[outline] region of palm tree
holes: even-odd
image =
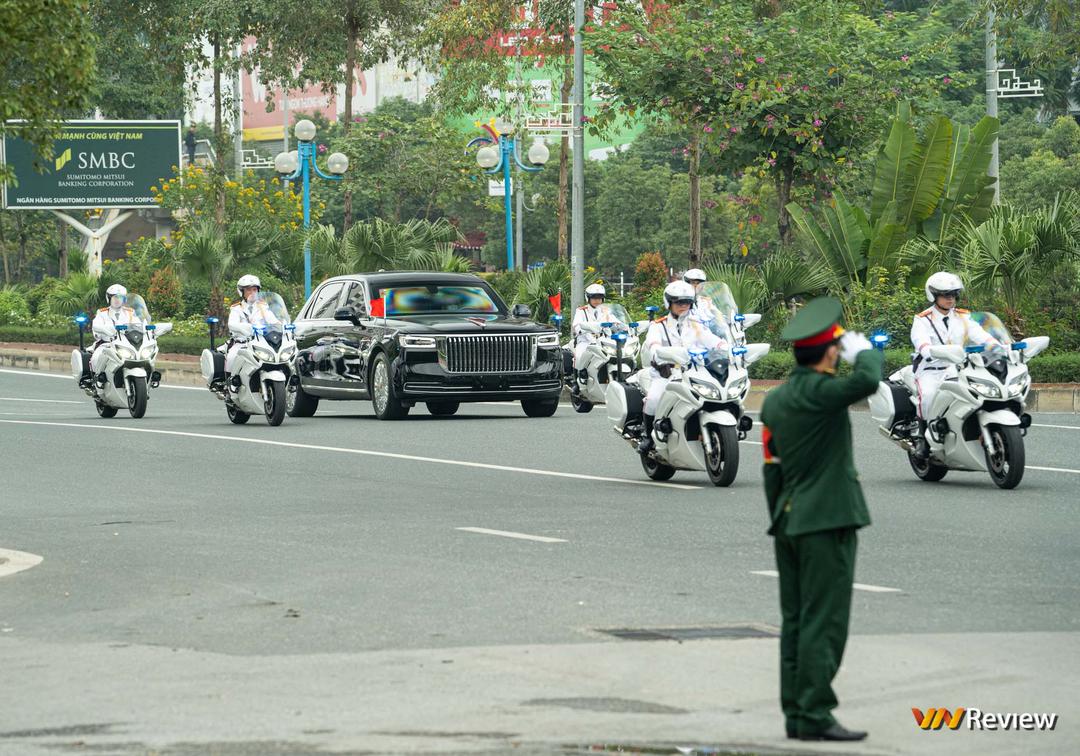
[[[520,280],[515,302],[528,305],[532,311],[534,320],[545,322],[554,312],[548,298],[562,292],[569,292],[571,285],[570,268],[562,261],[548,261],[542,266],[527,272]]]
[[[453,244],[462,238],[459,231],[445,219],[431,221],[415,219],[399,224],[376,218],[369,221],[354,224],[340,239],[329,226],[316,227],[309,236],[318,272],[323,277],[359,272],[383,270],[430,270],[463,272],[469,270],[469,262],[453,254]]]
[[[64,316],[73,316],[81,312],[92,312],[98,305],[101,300],[99,293],[99,279],[95,276],[85,273],[73,273],[61,281],[46,299],[46,309],[50,312]]]

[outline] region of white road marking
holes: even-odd
[[[1080,430],[1080,426],[1059,425],[1047,424],[1032,423],[1031,426],[1033,427],[1054,428],[1061,429]]]
[[[457,527],[456,530],[488,535],[500,536],[504,537],[548,543],[565,543],[569,541],[562,539],[532,535],[522,533],[475,527]]]
[[[47,403],[81,404],[84,402],[72,400],[37,399],[23,398],[0,397],[0,401],[24,402]]]
[[[1046,471],[1070,473],[1075,474],[1080,474],[1080,469],[1073,469],[1050,467],[1046,467],[1026,465],[1026,469]]]
[[[4,373],[37,377],[42,377],[67,380],[74,382],[70,374],[66,375],[46,372],[42,371],[29,371],[9,369],[0,369],[0,373]],[[183,390],[208,391],[207,387],[188,386],[174,385],[163,383],[157,388],[163,388]],[[46,400],[37,400],[41,402]]]
[[[703,486],[637,480],[510,466],[378,451],[337,447],[223,435],[110,425],[19,420],[0,420],[0,423],[104,430],[118,432],[142,433],[206,439],[303,449],[422,462],[560,478],[667,488],[696,491],[704,490]]]
[[[0,577],[5,577],[33,567],[39,564],[43,561],[44,557],[26,552],[0,548]]]
[[[857,583],[853,583],[853,589],[870,592],[885,593],[890,593],[903,592],[902,589],[866,584]],[[769,577],[778,578],[780,574],[776,571],[770,570],[763,570],[759,571],[751,571],[752,574]]]

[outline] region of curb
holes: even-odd
[[[65,374],[70,374],[70,350],[61,351],[10,347],[0,348],[0,367]],[[1027,400],[1027,410],[1031,412],[1054,412],[1075,413],[1080,412],[1080,384],[1033,384]],[[175,385],[205,387],[198,363],[186,356],[164,354],[157,360],[156,367],[162,374],[164,383]],[[752,386],[744,405],[745,409],[752,411],[760,410],[765,396],[771,388],[782,382],[773,380],[763,380]],[[569,392],[564,388],[561,402],[569,402]],[[868,407],[864,401],[852,407],[863,411]]]

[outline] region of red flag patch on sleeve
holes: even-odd
[[[370,301],[369,308],[369,313],[371,317],[385,317],[385,306],[384,299],[378,298]]]

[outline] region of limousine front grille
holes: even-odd
[[[534,361],[533,337],[526,335],[445,336],[445,343],[440,350],[440,361],[448,372],[458,374],[478,374],[527,372],[532,369]]]

